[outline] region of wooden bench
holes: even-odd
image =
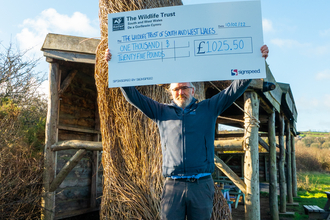
[[[330,211],[329,207],[330,209],[330,192],[325,192],[326,196],[327,194],[327,199],[328,199],[325,205],[324,210],[326,211]]]
[[[242,200],[244,205],[245,203],[245,194],[241,192],[241,190],[237,191],[230,191],[229,194],[232,195],[233,195],[233,197],[235,200],[235,208],[237,208],[240,197],[242,196],[243,197]]]
[[[309,219],[328,219],[329,213],[327,212],[323,209],[315,205],[303,205],[305,212],[305,214],[309,216]]]

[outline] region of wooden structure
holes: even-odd
[[[98,40],[92,40],[84,41],[85,38],[67,36],[52,34],[48,34],[42,48],[46,61],[50,63],[49,80],[50,89],[49,91],[48,112],[46,126],[45,162],[44,183],[45,195],[43,201],[44,210],[42,218],[47,219],[57,219],[80,214],[98,209],[99,198],[102,193],[102,172],[99,168],[101,159],[100,153],[102,150],[99,128],[98,109],[96,100],[97,96],[94,77],[95,49],[99,42]]]
[[[99,129],[99,122],[96,90],[94,76],[95,50],[100,40],[53,34],[48,34],[42,48],[46,61],[50,63],[49,79],[50,87],[49,103],[46,130],[44,187],[45,193],[43,204],[44,210],[42,219],[58,219],[97,210],[100,202],[99,198],[102,194],[102,171],[100,162],[102,147]],[[286,202],[291,203],[293,198],[297,193],[295,161],[294,138],[297,133],[296,129],[297,113],[290,85],[276,82],[266,63],[267,79],[253,80],[245,94],[236,101],[237,106],[232,105],[218,118],[217,123],[244,129],[244,133],[231,133],[221,134],[216,131],[216,139],[215,144],[217,153],[215,159],[215,164],[245,195],[246,219],[260,219],[259,179],[270,181],[270,208],[273,219],[278,219],[278,205],[276,188],[277,184],[277,170],[279,170],[281,195],[280,204],[280,212],[285,212]],[[225,89],[229,82],[206,82],[204,86],[206,99],[219,92],[216,88]],[[239,160],[242,165],[237,169],[230,164],[235,156],[239,156]],[[271,82],[277,87],[273,90],[267,91],[267,82]],[[280,147],[281,151],[279,160],[277,159],[276,146]],[[259,153],[259,148],[263,148],[266,153]],[[285,149],[289,159],[285,159]],[[276,135],[280,141],[276,144]],[[225,153],[237,151],[231,155]],[[288,173],[288,182],[284,173]],[[285,200],[286,195],[288,191],[288,201]],[[268,142],[262,138],[268,137]]]

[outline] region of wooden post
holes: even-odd
[[[269,190],[269,195],[270,215],[272,220],[279,220],[278,206],[277,187],[277,176],[276,155],[276,141],[275,120],[275,110],[269,117],[268,126],[268,130],[269,148],[270,171]]]
[[[55,193],[50,191],[50,185],[54,178],[55,172],[55,153],[51,150],[51,146],[56,143],[57,135],[58,113],[59,98],[58,95],[58,78],[59,66],[57,63],[51,62],[50,64],[49,79],[49,89],[50,87],[48,102],[48,109],[46,125],[45,140],[44,158],[44,162],[43,187],[43,194],[42,203],[43,211],[42,209],[41,219],[49,220],[54,219],[55,209],[55,204],[54,206],[55,198]],[[52,61],[51,59],[47,61]]]
[[[291,138],[290,125],[290,121],[286,121],[286,142],[287,160],[287,200],[289,204],[293,203],[292,188],[292,171],[291,164],[292,166],[291,159]]]
[[[292,189],[293,197],[297,197],[298,196],[297,193],[297,179],[296,164],[295,147],[295,140],[293,134],[291,137],[291,154],[292,170]]]
[[[279,114],[279,137],[280,157],[279,167],[280,185],[280,205],[279,209],[280,213],[286,213],[286,186],[285,181],[286,183],[285,172],[285,168],[284,170],[285,162],[285,156],[284,137],[284,116],[281,114]]]
[[[260,220],[260,206],[259,183],[259,163],[258,140],[258,131],[259,123],[258,119],[259,113],[259,102],[258,97],[256,93],[252,91],[244,92],[244,101],[245,99],[244,107],[245,113],[244,117],[245,121],[245,146],[244,169],[244,181],[246,185],[245,204],[245,219]]]

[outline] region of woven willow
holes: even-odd
[[[101,30],[101,41],[96,52],[95,80],[98,93],[98,104],[100,119],[100,127],[102,136],[103,154],[102,162],[104,171],[103,192],[100,215],[102,219],[142,219],[155,220],[160,219],[160,199],[164,180],[161,173],[162,156],[161,152],[159,135],[157,125],[146,117],[127,102],[123,97],[119,88],[111,89],[108,88],[108,65],[104,58],[105,51],[108,47],[107,41],[108,35],[107,14],[142,9],[178,5],[182,5],[181,0],[99,0],[99,15]],[[139,91],[151,98],[162,103],[168,103],[170,98],[164,86],[154,86],[138,87]],[[199,100],[204,99],[204,83],[196,83],[196,95]],[[217,202],[216,210],[221,207],[229,212],[228,207],[221,202]],[[215,201],[219,201],[224,198],[221,193],[216,196]],[[221,212],[215,212],[214,219],[220,219]]]

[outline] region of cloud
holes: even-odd
[[[296,105],[299,110],[299,112],[313,112],[318,108],[321,106],[321,101],[316,98],[313,98],[301,97],[297,100]]]
[[[330,69],[326,69],[326,70],[320,72],[316,74],[316,80],[330,80]]]
[[[304,47],[309,46],[309,45],[305,43],[306,44],[301,43],[296,40],[289,39],[285,39],[275,38],[276,39],[272,39],[271,42],[272,43],[282,48],[300,48]]]
[[[262,24],[264,33],[265,32],[274,32],[274,30],[273,25],[271,20],[267,19],[262,19]]]
[[[92,26],[90,19],[86,15],[79,12],[74,12],[72,16],[60,14],[53,8],[49,8],[41,12],[37,17],[33,18],[25,19],[21,25],[22,31],[16,35],[17,39],[20,44],[20,49],[29,49],[33,48],[32,51],[35,52],[39,51],[43,42],[45,38],[48,33],[54,33],[71,35],[87,37],[96,37],[100,35],[98,29]]]

